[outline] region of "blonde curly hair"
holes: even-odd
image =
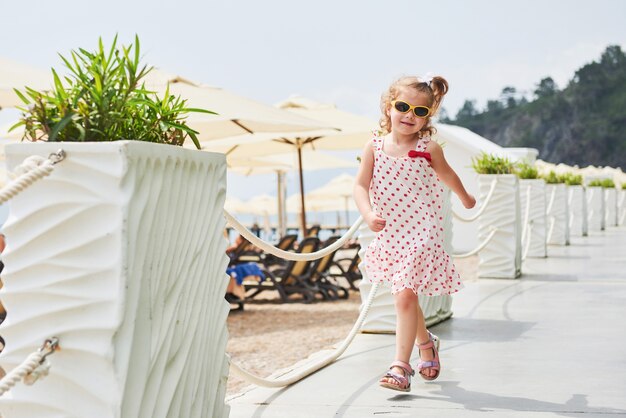
[[[391,132],[391,122],[389,114],[391,107],[391,102],[397,98],[402,90],[410,88],[415,89],[417,92],[425,94],[428,98],[428,105],[431,109],[430,115],[426,118],[426,122],[424,126],[418,134],[420,138],[426,135],[431,136],[435,134],[436,130],[431,123],[431,119],[437,112],[440,106],[444,96],[448,91],[448,83],[443,77],[437,76],[433,77],[430,83],[422,82],[416,76],[403,76],[394,81],[381,96],[380,106],[382,115],[380,119],[380,126],[384,134]]]

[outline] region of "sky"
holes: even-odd
[[[597,59],[607,46],[617,44],[626,50],[626,0],[537,0],[515,1],[471,0],[440,0],[427,2],[416,0],[325,0],[307,1],[265,0],[213,1],[109,0],[102,2],[83,0],[50,0],[12,1],[0,0],[0,56],[45,69],[62,67],[57,53],[64,55],[79,47],[94,49],[100,35],[107,45],[117,32],[123,44],[129,44],[138,33],[142,44],[144,62],[199,82],[221,87],[268,104],[274,104],[294,94],[337,105],[341,109],[377,119],[380,94],[394,78],[403,75],[433,73],[444,76],[451,85],[443,106],[453,117],[466,99],[475,99],[479,108],[484,107],[487,100],[497,98],[505,85],[530,94],[541,79],[550,75],[562,89],[580,66]],[[236,197],[250,197],[250,184],[256,192],[275,193],[276,185],[272,175],[257,176],[252,180],[229,175],[229,192]],[[318,186],[338,173],[332,170],[307,175],[307,189]],[[288,188],[290,193],[296,190],[294,176],[290,174]]]

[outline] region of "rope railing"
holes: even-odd
[[[555,200],[556,192],[556,188],[555,186],[552,190],[551,195],[547,208],[546,213],[548,213],[548,214],[552,212],[552,208]]]
[[[38,351],[32,353],[18,366],[9,372],[0,382],[0,396],[7,392],[21,380],[27,385],[31,385],[41,378],[47,375],[50,365],[46,360],[47,356],[55,352],[58,348],[58,338],[54,337],[45,341]]]
[[[279,379],[266,379],[255,375],[241,368],[238,364],[231,361],[231,369],[235,375],[251,383],[265,387],[282,387],[290,385],[329,365],[342,355],[351,343],[361,327],[368,313],[378,289],[381,283],[375,283],[372,287],[368,298],[358,318],[350,332],[342,344],[331,353],[315,363],[310,365],[296,374],[287,378]]]
[[[492,197],[496,187],[497,183],[497,178],[492,180],[491,187],[487,196],[483,204],[476,214],[468,218],[465,218],[458,214],[452,209],[453,216],[457,219],[462,222],[466,222],[467,223],[475,221],[479,217],[480,217],[485,210],[489,203]]]
[[[556,222],[556,218],[553,216],[551,217],[550,218],[550,224],[547,235],[546,236],[546,242],[550,242],[552,238],[552,234],[553,234]]]
[[[456,258],[466,258],[474,255],[481,251],[491,240],[495,235],[498,230],[497,228],[493,227],[490,233],[485,240],[481,243],[473,250],[467,253],[459,254],[452,255]]]
[[[527,258],[532,240],[533,221],[530,221],[530,222],[525,229],[528,229],[528,240],[526,241],[525,246],[524,252],[522,257],[522,261],[523,261]]]
[[[61,149],[54,153],[50,154],[47,159],[40,156],[32,156],[25,159],[23,163],[14,170],[14,174],[18,176],[6,186],[0,190],[0,204],[6,203],[9,200],[14,197],[36,181],[51,174],[56,164],[64,159],[67,154]]]
[[[282,250],[256,236],[237,220],[228,212],[224,210],[224,215],[228,223],[240,233],[240,234],[254,245],[266,252],[285,259],[295,261],[307,261],[316,260],[329,254],[341,248],[352,236],[356,232],[363,221],[362,217],[359,217],[348,231],[339,239],[331,245],[321,250],[315,252],[302,254]]]

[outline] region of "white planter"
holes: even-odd
[[[40,180],[10,201],[9,218],[4,228],[8,244],[4,255],[3,287],[0,296],[8,314],[0,330],[7,344],[0,361],[5,370],[14,368],[51,336],[59,337],[61,350],[50,357],[50,375],[31,386],[19,384],[0,399],[0,412],[5,418],[47,417],[102,418],[228,417],[229,409],[224,403],[228,365],[225,349],[227,340],[226,319],[229,309],[224,300],[226,257],[222,210],[225,198],[226,168],[224,156],[163,145],[129,141],[104,143],[26,143],[6,146],[9,170],[33,154],[44,156],[62,147],[68,156],[47,179]]]
[[[567,189],[565,184],[546,184],[546,197],[548,202],[547,211],[548,228],[547,243],[555,245],[569,245],[569,219],[568,196]]]
[[[378,289],[360,332],[367,333],[396,333],[396,314],[394,298],[391,294],[389,285],[381,284]],[[427,326],[432,326],[452,316],[452,295],[443,295],[430,297],[419,295],[419,303],[424,315]],[[444,247],[448,254],[452,254],[452,230],[450,193],[448,189],[444,188],[445,192],[444,217]],[[359,242],[361,246],[360,259],[365,260],[365,251],[367,247],[375,238],[375,233],[370,230],[366,223],[363,223],[359,230]],[[362,301],[361,310],[369,297],[372,287],[365,269],[365,261],[358,266],[363,276],[359,286]]]
[[[601,231],[605,229],[605,203],[603,191],[603,187],[597,186],[589,187],[589,185],[586,190],[587,197],[588,217],[588,227],[589,231]]]
[[[546,194],[545,196],[546,182],[542,179],[520,179],[520,205],[522,220],[522,241],[523,255],[527,257],[546,257],[547,253],[546,236],[547,232],[546,213]]]
[[[618,226],[620,226],[624,224],[626,217],[626,190],[624,189],[620,189],[617,194],[618,196],[617,200],[618,202]]]
[[[604,188],[605,212],[605,226],[618,226],[617,207],[617,188]]]
[[[587,200],[585,194],[585,188],[581,185],[573,185],[571,186],[567,186],[568,192],[568,203],[570,216],[569,225],[570,236],[588,236],[588,221]]]
[[[479,218],[478,243],[484,242],[495,228],[495,234],[489,242],[479,253],[478,277],[515,279],[521,275],[521,260],[522,256],[521,241],[522,232],[520,202],[519,181],[516,175],[478,175],[480,202],[485,202],[493,180],[498,181],[490,201]]]

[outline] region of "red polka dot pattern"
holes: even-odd
[[[406,288],[413,290],[416,294],[431,296],[455,293],[464,287],[450,257],[443,248],[443,217],[442,212],[444,191],[441,182],[427,160],[422,158],[399,157],[395,158],[385,154],[382,148],[383,138],[376,134],[373,139],[375,160],[370,192],[374,210],[387,221],[386,226],[369,245],[365,254],[365,266],[368,277],[373,282],[383,282],[391,284],[391,293],[394,294]],[[427,137],[419,140],[416,151],[424,151],[431,138]]]

